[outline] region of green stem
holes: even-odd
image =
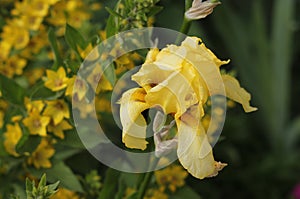
[[[137,199],[143,199],[146,192],[148,186],[154,173],[154,171],[149,171],[151,172],[146,173],[146,175],[145,175],[141,185],[140,186],[138,192]],[[159,160],[159,158],[155,158],[152,163],[150,167],[150,170],[153,170],[156,166]]]
[[[191,21],[185,18],[184,19],[180,29],[180,32],[184,34],[187,34],[189,30],[191,25]]]
[[[184,17],[180,30],[181,33],[183,34],[187,34],[191,26],[191,21],[187,19]],[[190,8],[192,4],[192,0],[186,0],[185,3],[185,11],[186,11]],[[183,39],[182,36],[183,35],[179,35],[177,38],[175,43],[178,44],[179,44],[179,42]]]

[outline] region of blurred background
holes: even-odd
[[[213,13],[206,18],[193,23],[192,27],[188,35],[199,36],[214,53],[221,59],[231,59],[229,65],[223,66],[223,69],[234,70],[243,87],[251,93],[252,97],[251,103],[260,110],[246,115],[240,106],[228,110],[225,126],[222,134],[225,138],[214,147],[215,158],[229,164],[217,177],[200,181],[193,178],[188,179],[189,184],[204,198],[290,198],[292,193],[300,182],[300,71],[299,66],[300,56],[300,22],[300,0],[255,0],[251,1],[223,0],[221,5],[216,7]],[[184,1],[165,0],[160,2],[166,9],[158,15],[156,21],[156,26],[165,27],[178,30],[182,22],[175,17],[183,14]]]

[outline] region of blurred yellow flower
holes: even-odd
[[[24,27],[22,26],[23,22],[16,20],[11,20],[13,21],[9,21],[8,24],[3,27],[3,32],[1,33],[2,41],[8,42],[13,47],[18,50],[22,49],[28,45],[30,38],[29,31]]]
[[[31,112],[30,111],[29,116],[27,116],[23,121],[24,125],[29,129],[30,133],[30,134],[35,135],[45,136],[47,135],[46,128],[50,121],[50,117],[46,116],[41,116],[39,111],[37,110],[35,110]]]
[[[51,145],[50,145],[46,139],[42,139],[41,143],[40,143],[36,149],[31,155],[28,159],[28,164],[30,165],[34,165],[37,169],[42,168],[51,168],[52,165],[49,159],[54,155],[55,151]]]
[[[166,191],[165,190],[167,187],[170,191],[175,192],[177,188],[183,187],[185,183],[185,179],[188,175],[188,174],[181,166],[177,165],[173,165],[165,168],[164,169],[155,171],[155,176],[157,183],[160,187],[161,192],[162,191]]]
[[[79,196],[74,192],[63,188],[59,188],[57,193],[53,195],[50,199],[79,199]]]
[[[46,16],[48,13],[49,7],[49,3],[47,1],[43,0],[32,0],[28,2],[28,10],[26,10],[26,14],[28,15],[42,17]]]
[[[219,67],[224,64],[228,64],[228,61],[221,61],[202,43],[201,39],[194,37],[187,37],[180,46],[170,45],[160,51],[156,49],[150,51],[145,62],[137,73],[132,76],[132,80],[138,83],[142,88],[134,88],[125,92],[120,100],[120,116],[123,127],[123,141],[127,147],[145,150],[147,146],[147,141],[145,140],[146,130],[146,122],[142,114],[143,111],[149,108],[159,106],[164,112],[164,114],[173,116],[177,126],[177,135],[178,143],[177,154],[181,163],[185,169],[194,176],[201,179],[207,177],[216,175],[226,164],[221,163],[214,160],[211,146],[201,120],[205,113],[203,107],[210,95],[220,94],[220,85],[217,80],[217,75],[221,76]],[[251,95],[237,84],[235,78],[224,75],[223,79],[227,97],[243,105],[244,111],[249,112],[256,110],[256,108],[251,107],[249,103]]]
[[[2,110],[0,110],[0,129],[3,127],[4,123],[4,113],[6,113]]]
[[[52,70],[46,70],[47,78],[47,79],[44,84],[45,86],[53,91],[58,91],[63,89],[67,87],[67,83],[68,79],[66,76],[66,73],[63,67],[60,67],[56,72]]]
[[[69,118],[70,116],[69,108],[67,104],[64,100],[56,100],[52,101],[46,101],[47,106],[46,107],[43,113],[43,115],[51,117],[52,121],[53,119],[54,125],[60,124],[59,123],[65,118]]]
[[[55,126],[53,122],[50,122],[50,123],[47,128],[49,132],[53,132],[53,134],[61,139],[64,139],[65,135],[64,137],[64,133],[63,131],[72,129],[73,127],[65,120],[63,120],[60,122],[56,125]]]
[[[99,96],[95,98],[95,105],[96,111],[103,112],[111,112],[111,101],[106,98],[103,96]]]
[[[168,199],[168,195],[163,192],[159,190],[153,189],[148,189],[144,197],[144,199]]]
[[[0,40],[0,50],[1,48],[0,55],[0,60],[5,60],[9,55],[12,45],[12,44],[6,41],[2,40],[1,42]]]
[[[33,15],[25,15],[21,17],[21,20],[24,22],[24,26],[28,28],[30,30],[37,31],[39,28],[44,18],[39,16]]]
[[[39,100],[31,101],[29,98],[25,97],[24,102],[26,109],[28,113],[34,112],[36,111],[40,113],[43,109],[45,105],[43,101],[41,100]]]
[[[98,64],[89,75],[87,79],[87,82],[93,87],[94,91],[98,94],[101,92],[99,91],[111,91],[113,88],[110,82],[108,81],[103,72],[100,65]]]
[[[5,150],[10,154],[16,157],[20,156],[19,155],[16,151],[15,148],[20,139],[21,139],[22,135],[22,131],[18,123],[13,124],[15,125],[9,124],[7,124],[6,127],[6,131],[4,134],[4,139],[5,137],[4,144]]]
[[[88,87],[87,83],[82,78],[78,77],[76,75],[74,76],[68,80],[67,85],[68,85],[65,94],[67,96],[75,96],[76,94],[76,97],[79,101],[83,99],[87,93]]]
[[[8,68],[6,69],[11,71],[11,74],[16,75],[14,74],[18,75],[21,75],[23,73],[23,69],[26,65],[27,64],[27,60],[20,57],[16,55],[14,55],[5,60],[5,66]],[[13,76],[9,76],[7,77],[11,77]]]
[[[45,69],[41,67],[42,68],[35,68],[28,70],[25,71],[24,75],[26,76],[29,83],[31,85],[35,84],[37,81],[38,80],[42,77],[45,71]]]

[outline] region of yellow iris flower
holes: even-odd
[[[226,164],[215,161],[213,155],[209,139],[201,121],[205,114],[203,107],[206,103],[209,97],[220,93],[220,82],[218,82],[218,74],[221,78],[219,67],[230,62],[220,60],[202,43],[201,39],[194,37],[187,37],[180,46],[170,45],[160,51],[156,49],[151,50],[148,54],[145,62],[137,73],[132,76],[132,79],[139,84],[140,88],[133,88],[125,92],[120,100],[120,117],[123,128],[123,141],[127,147],[139,149],[143,150],[147,148],[146,133],[146,122],[142,114],[144,110],[155,107],[160,107],[166,115],[170,115],[174,117],[178,131],[176,136],[178,141],[177,153],[179,160],[185,169],[194,176],[201,179],[207,177],[216,175]],[[227,97],[241,104],[246,112],[256,111],[256,108],[250,106],[249,102],[251,97],[249,93],[241,87],[236,79],[228,75],[222,75]],[[216,75],[214,71],[218,71]]]

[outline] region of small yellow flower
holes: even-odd
[[[86,82],[82,79],[80,77],[74,76],[73,77],[69,79],[67,84],[68,84],[65,94],[67,96],[69,96],[76,95],[76,96],[78,100],[82,100],[85,96],[87,92],[88,88],[88,86]]]
[[[175,192],[177,188],[183,187],[185,183],[185,179],[188,175],[188,174],[181,166],[177,165],[173,165],[165,168],[166,169],[155,171],[155,175],[157,183],[160,187],[161,192],[162,191],[166,191],[165,190],[167,187],[170,191]]]
[[[168,199],[168,195],[161,191],[156,189],[148,189],[145,195],[144,199]]]
[[[77,48],[81,58],[84,59],[90,54],[88,53],[91,53],[93,49],[93,47],[91,43],[84,49],[81,49],[78,45]],[[94,54],[92,55],[97,54],[96,57],[97,59],[98,55],[97,53],[92,53]],[[94,51],[92,52],[97,52],[98,51]]]
[[[24,26],[28,28],[30,30],[37,31],[39,28],[43,20],[43,17],[38,16],[34,15],[23,15],[21,18],[24,23]]]
[[[43,0],[31,0],[29,6],[28,5],[28,10],[26,10],[27,14],[26,12],[27,15],[30,14],[34,16],[43,17],[47,15],[48,13],[49,7],[49,3],[47,1]]]
[[[47,128],[49,132],[53,132],[53,134],[61,139],[64,139],[64,133],[63,131],[72,129],[73,128],[66,120],[62,120],[61,122],[56,125],[53,125],[55,124],[51,122],[49,126],[48,124],[48,128]]]
[[[28,113],[34,112],[36,111],[40,113],[43,109],[45,105],[43,101],[41,100],[30,101],[30,99],[26,97],[25,96],[24,102],[26,109]]]
[[[15,125],[8,124],[6,125],[6,129],[7,129],[5,133],[4,134],[5,139],[4,144],[4,146],[7,152],[12,155],[16,157],[20,156],[19,155],[16,151],[15,148],[17,144],[22,136],[22,131],[18,123],[13,124]]]
[[[103,112],[111,112],[111,104],[110,100],[107,99],[103,96],[98,96],[100,97],[96,97],[95,100],[95,105],[96,111]]]
[[[11,46],[18,50],[22,49],[28,45],[30,39],[30,35],[28,30],[24,26],[24,24],[22,20],[18,19],[14,19],[10,21],[8,21],[8,24],[3,27],[3,30],[1,34],[2,40],[3,41],[10,43]]]
[[[53,91],[58,91],[63,89],[67,87],[67,83],[68,79],[66,76],[66,73],[63,67],[60,67],[57,71],[57,72],[51,70],[47,70],[46,72],[47,76],[47,79],[44,84],[45,86]]]
[[[2,41],[4,40],[0,41],[0,47],[1,51],[0,52],[0,60],[3,60],[7,59],[10,53],[10,52],[12,45],[12,44],[6,41]]]
[[[97,65],[89,75],[87,79],[88,83],[90,83],[90,84],[96,92],[97,94],[101,91],[111,91],[113,88],[110,82],[108,81],[103,72],[100,65]]]
[[[54,155],[55,151],[51,145],[49,144],[47,140],[43,139],[42,140],[41,142],[36,149],[31,155],[28,159],[28,164],[30,165],[34,165],[37,169],[42,168],[51,168],[52,165],[49,159]]]
[[[23,72],[23,68],[26,66],[27,62],[26,60],[16,55],[9,57],[6,61],[6,67],[14,73],[12,74],[21,75]]]
[[[59,188],[58,192],[49,199],[79,199],[79,196],[74,192],[63,188]]]
[[[37,81],[38,80],[42,77],[45,71],[44,68],[33,68],[35,69],[28,70],[23,74],[26,76],[29,83],[31,85],[35,84]]]
[[[54,123],[54,125],[56,125],[61,122],[64,118],[68,118],[70,117],[69,108],[67,104],[64,100],[56,100],[52,101],[48,101],[46,102],[47,106],[44,111],[43,114],[43,115],[51,117]]]
[[[50,121],[50,117],[46,116],[41,116],[39,111],[38,110],[34,110],[34,111],[29,113],[29,116],[24,119],[23,122],[25,126],[29,129],[30,133],[30,134],[35,135],[46,136],[47,134],[46,130],[46,126],[48,125]]]

